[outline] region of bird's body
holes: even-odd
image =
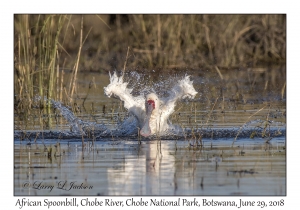
[[[110,84],[106,87],[104,89],[105,94],[109,97],[112,95],[114,95],[124,102],[124,106],[137,120],[137,126],[140,130],[140,134],[146,137],[153,135],[163,135],[167,132],[174,128],[168,121],[169,116],[174,112],[175,105],[177,100],[185,98],[194,98],[197,93],[194,88],[188,76],[179,81],[169,92],[169,96],[167,98],[163,98],[159,99],[155,93],[151,93],[147,95],[145,100],[144,96],[139,96],[135,97],[131,95],[132,89],[127,88],[128,83],[123,83],[123,78],[117,76],[115,72],[113,75],[110,75]]]

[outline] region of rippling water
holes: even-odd
[[[272,80],[272,74],[265,76],[263,81],[260,73],[248,78],[239,78],[239,71],[232,79],[228,76],[226,85],[220,85],[223,81],[194,76],[194,83],[199,95],[192,101],[178,103],[170,119],[171,122],[186,130],[182,136],[164,138],[159,136],[151,139],[139,138],[137,133],[130,135],[119,135],[116,131],[117,126],[129,116],[119,100],[105,98],[102,88],[110,82],[106,74],[95,79],[96,75],[90,74],[78,81],[79,91],[76,100],[70,105],[63,100],[59,101],[73,114],[76,122],[80,121],[100,127],[104,124],[111,132],[92,136],[88,133],[76,133],[68,121],[62,116],[61,109],[39,109],[38,104],[40,97],[29,112],[15,110],[14,123],[15,132],[14,139],[14,195],[21,195],[286,195],[286,102],[281,93],[282,84]],[[141,75],[137,74],[127,78],[138,87],[149,80],[141,77],[138,83],[134,78]],[[89,89],[89,83],[95,81],[93,88]],[[171,77],[165,85],[171,83]]]
[[[244,139],[232,147],[228,140],[204,141],[204,147],[191,146],[192,142],[186,141],[155,140],[143,141],[141,145],[137,141],[125,140],[106,140],[97,142],[93,148],[87,142],[83,150],[81,142],[73,141],[56,143],[52,140],[45,140],[43,145],[39,140],[36,144],[26,145],[15,141],[15,161],[14,166],[15,180],[14,195],[286,195],[286,167],[285,138],[275,138],[272,144],[264,144],[256,140]],[[44,147],[48,149],[52,147],[53,151],[50,157]]]

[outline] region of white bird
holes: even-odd
[[[137,120],[137,125],[140,129],[140,134],[146,137],[153,135],[163,135],[175,128],[168,121],[169,116],[173,113],[176,103],[180,99],[189,98],[193,99],[197,93],[194,88],[190,76],[186,76],[181,80],[169,91],[169,97],[159,99],[155,93],[151,93],[147,95],[145,100],[144,96],[140,96],[134,97],[131,93],[132,89],[127,88],[128,83],[123,83],[123,77],[118,77],[115,72],[112,76],[110,73],[110,84],[106,87],[104,87],[104,91],[107,96],[110,97],[114,95],[124,102],[124,106]]]

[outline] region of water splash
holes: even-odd
[[[138,124],[135,126],[140,127],[141,131],[147,131],[140,134],[145,136],[154,135],[163,135],[171,130],[175,128],[169,122],[169,117],[174,111],[174,109],[178,100],[188,98],[193,99],[197,93],[193,86],[193,83],[188,75],[178,81],[168,92],[167,97],[163,97],[159,98],[155,91],[147,95],[145,101],[145,97],[142,94],[135,96],[131,94],[133,89],[128,87],[128,83],[123,81],[123,76],[118,77],[116,72],[110,76],[110,84],[106,87],[104,87],[104,92],[108,97],[115,96],[124,102],[124,106],[128,111],[132,115],[136,117]],[[156,83],[159,85],[154,85],[154,87],[159,87],[164,83]],[[152,105],[148,106],[150,102]]]
[[[117,94],[122,95],[131,95],[134,101],[133,104],[137,104],[141,107],[140,111],[145,110],[145,97],[150,91],[155,93],[161,98],[161,105],[171,101],[175,101],[168,111],[169,111],[166,119],[170,128],[153,136],[165,139],[192,138],[198,137],[207,138],[234,138],[238,132],[239,139],[240,138],[250,137],[254,130],[260,132],[264,129],[257,126],[253,129],[254,124],[261,124],[265,121],[259,119],[248,122],[242,125],[242,130],[240,133],[239,131],[241,127],[235,127],[231,129],[223,128],[214,128],[210,127],[204,128],[202,124],[198,127],[188,128],[172,124],[168,118],[169,115],[174,111],[175,103],[177,99],[176,96],[181,95],[178,99],[187,98],[192,98],[196,95],[196,90],[189,88],[192,86],[192,82],[188,76],[182,78],[170,77],[163,81],[157,81],[157,83],[145,85],[148,77],[149,76],[136,73],[137,72],[130,72],[130,77],[126,77],[129,82],[124,82],[122,77],[119,77],[111,75],[110,80],[110,84],[105,89],[105,93],[109,96],[113,96],[116,91],[124,91]],[[112,128],[108,125],[85,121],[75,116],[74,113],[60,102],[50,99],[44,98],[44,100],[52,104],[61,114],[67,121],[70,127],[71,132],[65,131],[57,133],[57,136],[64,136],[66,138],[81,138],[82,136],[94,138],[115,137],[121,137],[136,138],[143,122],[143,118],[140,119],[131,112],[132,104],[124,104],[128,111],[127,116],[114,127]],[[285,135],[285,130],[276,122],[270,122],[275,128],[269,128],[270,135],[283,136]],[[55,139],[54,131],[44,135]],[[35,97],[36,102],[43,99],[40,97]],[[21,136],[16,131],[17,136]],[[113,90],[110,88],[117,88]]]
[[[91,133],[95,135],[95,131],[98,135],[104,135],[110,133],[110,131],[106,126],[102,124],[98,124],[94,122],[90,122],[84,121],[76,117],[73,112],[66,107],[61,104],[61,102],[56,101],[52,99],[48,100],[50,101],[54,108],[58,109],[63,117],[68,121],[70,128],[71,132],[75,134],[82,135],[87,135]]]
[[[138,135],[138,121],[136,117],[130,114],[127,115],[123,121],[120,121],[114,129],[109,129],[106,125],[93,122],[84,121],[75,116],[74,113],[60,102],[50,99],[51,100],[45,99],[54,106],[53,107],[59,110],[61,114],[67,121],[70,127],[71,132],[67,131],[43,131],[43,137],[51,139],[81,139],[81,137],[98,140],[104,138],[119,137],[123,137],[136,139]],[[239,127],[227,128],[214,128],[210,127],[192,128],[183,128],[177,125],[172,125],[172,127],[164,133],[159,136],[152,136],[152,138],[169,139],[175,140],[176,139],[187,139],[196,140],[199,138],[217,139],[222,138],[234,139],[238,133],[238,138],[249,138],[255,130],[258,134],[263,132],[264,127],[251,127],[251,125],[260,124],[266,121],[258,119],[247,122],[247,123],[242,126],[242,131]],[[274,136],[278,137],[286,135],[286,129],[280,128],[279,123],[273,122],[277,127],[273,127],[268,130],[270,136]],[[40,133],[37,131],[30,132],[26,131],[27,138],[23,131],[15,131],[14,135],[16,139],[28,138],[30,136],[36,136],[35,134]]]

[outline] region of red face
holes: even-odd
[[[155,104],[154,100],[148,100],[147,102],[149,107],[150,104],[151,106],[152,104],[152,108],[155,109]]]

